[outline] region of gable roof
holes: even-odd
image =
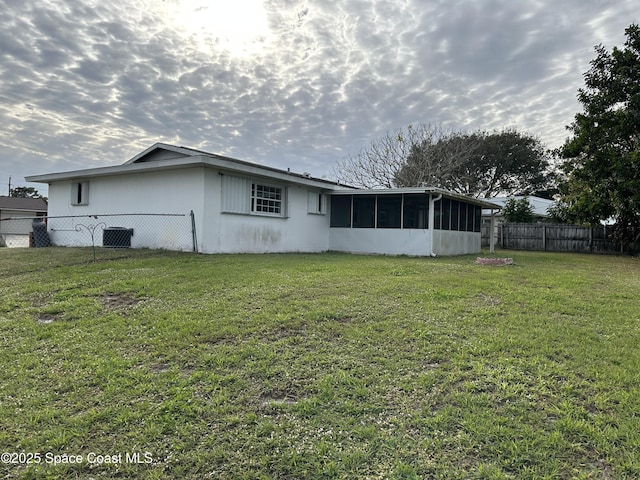
[[[77,180],[103,176],[124,175],[132,173],[198,167],[213,167],[226,171],[266,177],[280,181],[304,184],[326,189],[345,188],[350,187],[324,179],[316,178],[308,174],[300,174],[233,158],[189,148],[160,143],[156,143],[121,165],[31,176],[25,177],[27,182],[48,183],[69,180]]]
[[[0,210],[28,211],[33,212],[47,212],[48,208],[47,203],[41,199],[30,198],[14,197],[0,196]]]
[[[172,159],[176,159],[195,156],[204,156],[214,158],[224,159],[241,164],[258,165],[254,163],[212,153],[187,147],[173,145],[160,142],[157,142],[124,163],[126,165],[136,163],[142,163],[157,160],[158,152],[161,151],[166,154],[161,156],[163,160]]]

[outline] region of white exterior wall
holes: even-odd
[[[260,183],[279,185],[286,189],[287,216],[283,218],[254,214],[221,213],[223,205],[222,174],[215,169],[200,167],[191,169],[169,170],[114,176],[89,178],[89,205],[72,205],[71,199],[72,181],[54,182],[49,187],[49,213],[51,217],[62,216],[148,213],[167,213],[188,214],[192,209],[195,215],[198,249],[202,253],[322,252],[329,249],[329,215],[308,213],[308,193],[314,189],[299,185],[247,178]],[[164,217],[134,216],[102,217],[96,219],[49,219],[49,230],[52,242],[58,245],[75,246],[91,246],[91,237],[84,229],[76,234],[73,230],[76,224],[106,222],[108,227],[134,228],[131,247],[163,248],[190,250],[190,245],[183,246],[185,237],[190,239],[190,217],[176,221],[168,220]],[[101,245],[101,230],[96,230],[96,245]]]
[[[0,218],[5,220],[0,221],[0,245],[13,248],[18,247],[29,247],[29,235],[32,230],[32,218],[36,217],[35,212],[30,212],[6,210],[0,210]],[[8,219],[13,218],[12,221]]]
[[[384,229],[362,228],[330,228],[330,235],[329,250],[357,253],[366,253],[396,255],[427,256],[434,254],[438,256],[445,256],[477,253],[481,252],[481,234],[476,232],[447,231],[423,229]]]
[[[431,255],[431,230],[425,229],[385,229],[363,228],[330,228],[329,250],[357,253],[366,253],[396,255],[427,256]]]
[[[0,234],[26,235],[28,236],[31,231],[32,219],[38,217],[35,212],[12,210],[0,210],[0,218],[5,220],[0,222]],[[14,220],[7,220],[9,219],[16,219]]]
[[[86,215],[97,213],[187,213],[191,210],[203,210],[203,168],[188,168],[190,169],[160,171],[103,177],[94,177],[87,180],[89,184],[89,198],[88,205],[71,205],[71,181],[55,182],[50,185],[49,198],[49,216],[70,215]]]
[[[438,230],[434,230],[433,237],[433,252],[437,255],[445,256],[478,253],[481,251],[481,232],[469,232]]]
[[[120,214],[187,214],[193,209],[196,220],[196,230],[200,232],[204,209],[203,185],[204,181],[203,168],[192,168],[188,169],[151,172],[140,174],[121,175],[89,178],[88,183],[89,194],[87,205],[71,205],[72,181],[54,182],[49,186],[49,213],[50,217],[63,216]],[[117,227],[134,228],[131,247],[164,248],[172,248],[183,250],[191,250],[191,232],[189,216],[183,218],[163,217],[137,216],[123,217],[99,217],[99,219],[49,219],[49,229],[52,242],[59,245],[72,246],[91,246],[91,237],[86,233],[81,231],[74,235],[72,230],[79,224],[96,224],[104,221],[107,227]],[[101,245],[101,229],[96,235],[96,244]]]
[[[4,241],[4,246],[11,248],[25,248],[29,247],[29,234],[0,234],[0,240]]]
[[[212,239],[203,251],[207,253],[225,252],[234,253],[307,252],[323,252],[329,249],[329,215],[308,213],[308,188],[295,185],[282,185],[286,190],[287,214],[284,218],[257,214],[221,213],[216,216],[209,215],[208,222],[212,222],[215,217],[215,224],[204,227],[213,234],[205,236]],[[222,202],[221,191],[217,189],[218,202]],[[267,184],[278,184],[266,180]],[[208,203],[208,207],[217,202]],[[222,210],[217,208],[217,213]]]
[[[32,220],[38,216],[36,212],[17,210],[0,210],[0,218],[6,220],[0,221],[0,236],[6,246],[12,248],[23,248],[29,247],[29,235],[32,230]]]

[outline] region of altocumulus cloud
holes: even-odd
[[[550,148],[561,144],[578,106],[575,97],[598,43],[610,48],[624,42],[624,28],[639,18],[633,0],[510,1],[506,0],[346,0],[328,3],[320,0],[208,0],[123,0],[78,2],[67,0],[5,0],[0,15],[0,117],[3,127],[0,137],[0,194],[5,194],[9,174],[18,185],[24,175],[121,163],[156,141],[164,141],[319,175],[329,174],[336,160],[357,152],[378,135],[415,122],[440,123],[459,129],[515,127],[539,136]]]

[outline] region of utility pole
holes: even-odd
[[[11,194],[11,176],[9,176],[9,183],[8,181],[9,191],[8,195],[10,198]]]

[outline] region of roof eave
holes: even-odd
[[[29,182],[40,183],[50,183],[69,180],[76,180],[107,176],[122,175],[157,170],[167,170],[191,166],[196,166],[190,157],[186,163],[184,159],[168,160],[161,163],[152,163],[128,164],[113,166],[101,167],[41,175],[28,176],[24,179]]]
[[[420,193],[442,195],[474,204],[486,209],[497,210],[501,209],[502,207],[489,201],[463,195],[436,187],[406,187],[408,188],[388,189],[359,189],[357,190],[339,189],[332,190],[332,194],[341,195],[346,195],[350,194],[359,195],[376,195],[409,194],[420,194]]]
[[[50,183],[72,180],[81,180],[99,177],[134,174],[154,171],[171,170],[187,168],[205,167],[216,168],[225,172],[236,174],[254,176],[287,183],[307,185],[322,189],[331,190],[338,188],[350,188],[327,180],[266,167],[260,165],[212,155],[204,154],[157,162],[128,163],[121,165],[48,174],[29,176],[24,179],[29,182],[52,184]],[[147,149],[147,153],[153,149]]]
[[[0,210],[6,211],[27,212],[42,212],[46,213],[49,209],[42,209],[38,208],[34,209],[28,208],[16,208],[4,207],[0,207]]]

